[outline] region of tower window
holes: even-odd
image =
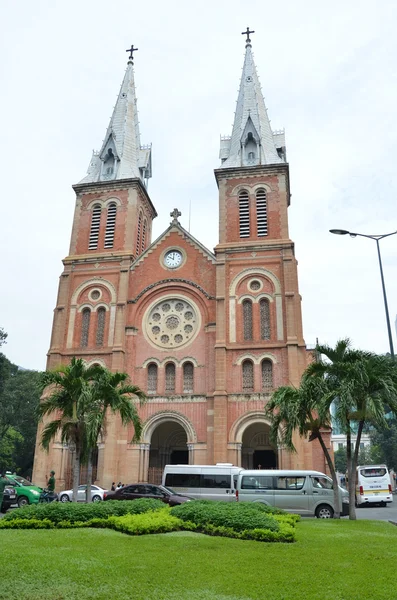
[[[242,364],[243,392],[254,392],[254,370],[252,361],[246,359]]]
[[[88,249],[90,250],[97,249],[99,236],[101,215],[101,205],[97,204],[93,206],[92,212],[91,225],[89,241]]]
[[[271,360],[267,359],[262,361],[262,391],[269,392],[273,387],[273,364]]]
[[[96,345],[99,347],[103,346],[104,338],[104,334],[106,314],[106,309],[102,307],[100,307],[97,311],[97,320],[96,341]]]
[[[253,152],[249,152],[248,155],[248,160],[252,160],[252,162],[255,158],[255,153]]]
[[[142,234],[142,238],[141,251],[142,253],[145,249],[146,245],[147,225],[147,220],[145,219],[143,223]]]
[[[112,248],[114,243],[117,207],[116,203],[111,203],[108,207],[106,228],[105,235],[105,239],[104,248]]]
[[[253,329],[252,306],[252,302],[249,300],[244,300],[242,304],[243,312],[243,324],[244,340],[248,341],[253,339]]]
[[[167,363],[165,370],[165,392],[168,393],[175,393],[175,365],[172,363]]]
[[[258,237],[265,236],[268,234],[267,211],[267,206],[266,191],[262,189],[257,191],[256,196],[257,220],[257,233]]]
[[[140,253],[141,240],[142,224],[142,212],[139,212],[138,222],[137,231],[136,251],[136,253],[137,257]]]
[[[247,191],[244,190],[239,193],[239,220],[240,234],[240,238],[244,238],[249,237],[250,233],[250,225],[249,202],[249,197]]]
[[[260,301],[260,320],[261,340],[270,340],[270,305],[268,299],[262,298]]]
[[[89,331],[90,325],[91,311],[89,308],[85,308],[82,312],[82,319],[81,340],[80,345],[83,349],[84,348],[88,346],[89,338]]]
[[[151,362],[148,366],[147,374],[148,382],[147,380],[147,385],[148,393],[151,394],[155,394],[157,391],[158,373],[158,369],[157,364]]]
[[[183,389],[184,393],[192,393],[194,388],[194,368],[192,363],[190,362],[186,362],[183,366]]]

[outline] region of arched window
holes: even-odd
[[[82,312],[82,320],[81,339],[80,346],[84,348],[88,346],[89,336],[89,331],[91,314],[91,310],[88,308],[84,308]]]
[[[250,360],[245,360],[242,364],[243,392],[254,392],[254,373],[253,362]]]
[[[193,393],[194,389],[194,368],[192,363],[190,362],[186,362],[183,366],[183,392],[186,393]]]
[[[97,318],[96,341],[96,345],[100,347],[103,346],[104,340],[104,334],[106,314],[106,310],[104,307],[100,307],[97,311]]]
[[[268,359],[264,359],[261,364],[262,376],[262,391],[269,392],[273,387],[273,365],[272,361]]]
[[[261,340],[270,340],[270,305],[268,299],[262,298],[259,303],[260,307],[260,320]]]
[[[267,206],[266,191],[263,189],[259,189],[256,194],[257,224],[257,233],[258,237],[266,236],[268,232],[267,215]]]
[[[175,365],[172,363],[167,363],[165,369],[165,392],[168,393],[174,393],[175,391]]]
[[[112,248],[114,243],[117,207],[116,203],[112,203],[108,205],[107,215],[107,219],[106,226],[104,248]]]
[[[158,373],[158,369],[157,364],[153,363],[148,364],[147,375],[147,384],[148,394],[155,394],[157,391]]]
[[[245,299],[242,304],[243,310],[243,324],[244,340],[248,341],[253,339],[253,328],[252,307],[252,303],[249,299]]]
[[[93,207],[92,212],[90,233],[88,249],[90,250],[97,249],[99,236],[101,215],[101,205],[96,203]]]
[[[250,224],[249,203],[249,199],[248,192],[244,190],[239,193],[239,218],[240,238],[245,238],[250,236]]]
[[[140,253],[141,242],[142,222],[142,212],[139,212],[138,222],[137,231],[136,251],[137,257]]]
[[[147,225],[147,221],[148,220],[144,219],[142,233],[142,238],[141,251],[142,253],[145,249],[146,245]]]

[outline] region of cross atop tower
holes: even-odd
[[[131,48],[127,49],[126,48],[126,52],[130,52],[130,56],[128,57],[133,63],[133,52],[138,51],[138,48],[134,48],[134,45],[131,45]]]
[[[240,34],[248,36],[247,37],[246,41],[246,45],[250,44],[251,43],[250,34],[255,33],[255,31],[251,31],[250,32],[249,27],[247,27],[246,31],[245,31]]]
[[[173,217],[172,224],[176,224],[180,221],[178,221],[178,217],[181,216],[181,212],[176,208],[174,208],[174,209],[170,214],[171,217]]]

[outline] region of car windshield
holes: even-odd
[[[175,494],[177,495],[175,491],[171,488],[164,486],[160,485],[159,487],[161,490],[166,492],[170,494]]]
[[[10,475],[10,477],[13,481],[14,480],[21,485],[25,486],[29,486],[33,485],[32,482],[31,482],[20,476],[16,475]]]

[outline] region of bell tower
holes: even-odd
[[[274,388],[290,384],[298,385],[306,363],[306,351],[302,331],[301,307],[294,244],[289,237],[287,212],[290,201],[289,167],[286,161],[285,131],[272,131],[252,54],[251,31],[246,28],[245,55],[233,127],[232,134],[221,138],[220,154],[221,166],[214,171],[219,190],[219,242],[215,249],[217,260],[217,302],[216,379],[214,401],[214,462],[228,461],[237,464],[249,464],[242,454],[242,445],[231,441],[230,427],[235,422],[249,423],[249,417],[243,414],[262,415],[264,407]],[[290,458],[278,456],[278,464],[288,467]]]

